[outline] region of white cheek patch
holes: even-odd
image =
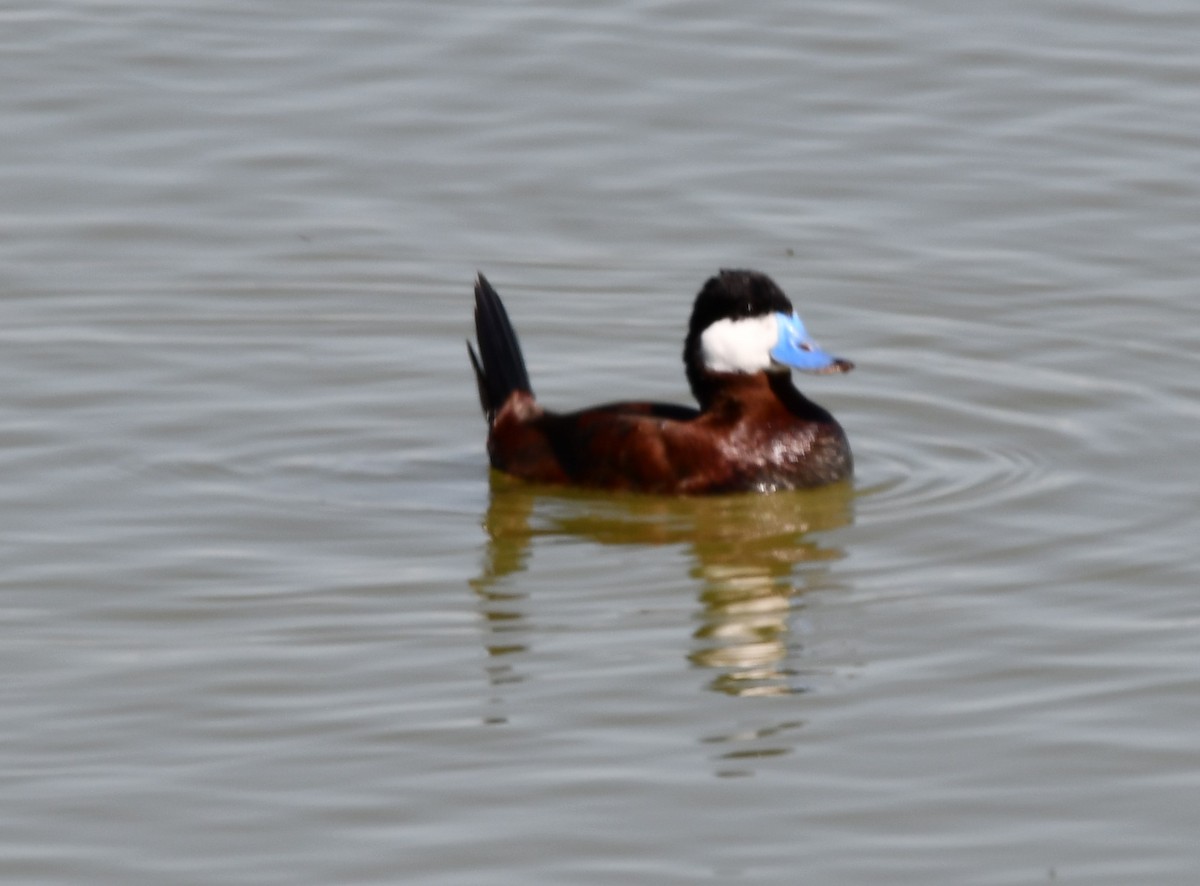
[[[773,312],[764,316],[738,319],[726,319],[713,323],[701,334],[700,341],[701,356],[707,369],[714,372],[731,373],[752,373],[769,368],[772,364],[770,352],[778,340],[778,321]]]

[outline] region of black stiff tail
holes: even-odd
[[[482,274],[477,274],[475,288],[476,309],[475,319],[479,356],[467,342],[469,356],[475,372],[482,409],[490,425],[496,413],[515,390],[533,393],[517,337],[500,298]]]

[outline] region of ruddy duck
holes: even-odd
[[[530,482],[665,494],[702,494],[793,489],[833,483],[851,475],[853,462],[846,434],[829,412],[806,398],[792,383],[791,368],[822,374],[848,372],[854,364],[828,354],[812,341],[788,298],[768,276],[752,270],[723,270],[705,284],[695,300],[683,351],[687,379],[700,408],[647,402],[613,403],[567,414],[545,410],[534,397],[519,343],[499,296],[480,273],[475,285],[478,355],[467,342],[483,410],[489,426],[487,448],[493,468]]]

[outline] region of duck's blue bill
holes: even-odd
[[[801,318],[796,314],[787,314],[776,312],[779,333],[776,345],[771,349],[770,354],[775,361],[805,372],[843,372],[853,368],[853,363],[835,357],[822,349],[810,338]]]

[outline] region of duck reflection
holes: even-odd
[[[699,585],[699,611],[688,660],[711,672],[710,689],[734,696],[776,695],[803,691],[802,676],[789,666],[800,648],[790,629],[798,595],[810,586],[828,584],[822,564],[844,556],[839,548],[817,541],[811,534],[847,525],[852,519],[853,489],[848,482],[811,490],[760,496],[731,496],[712,498],[673,498],[603,495],[536,488],[493,474],[490,502],[484,525],[488,538],[483,572],[472,584],[490,628],[491,679],[496,683],[517,679],[504,656],[525,650],[522,622],[524,595],[500,578],[525,570],[534,538],[571,536],[607,545],[683,545],[694,562],[689,572]],[[816,568],[797,569],[804,563]]]

